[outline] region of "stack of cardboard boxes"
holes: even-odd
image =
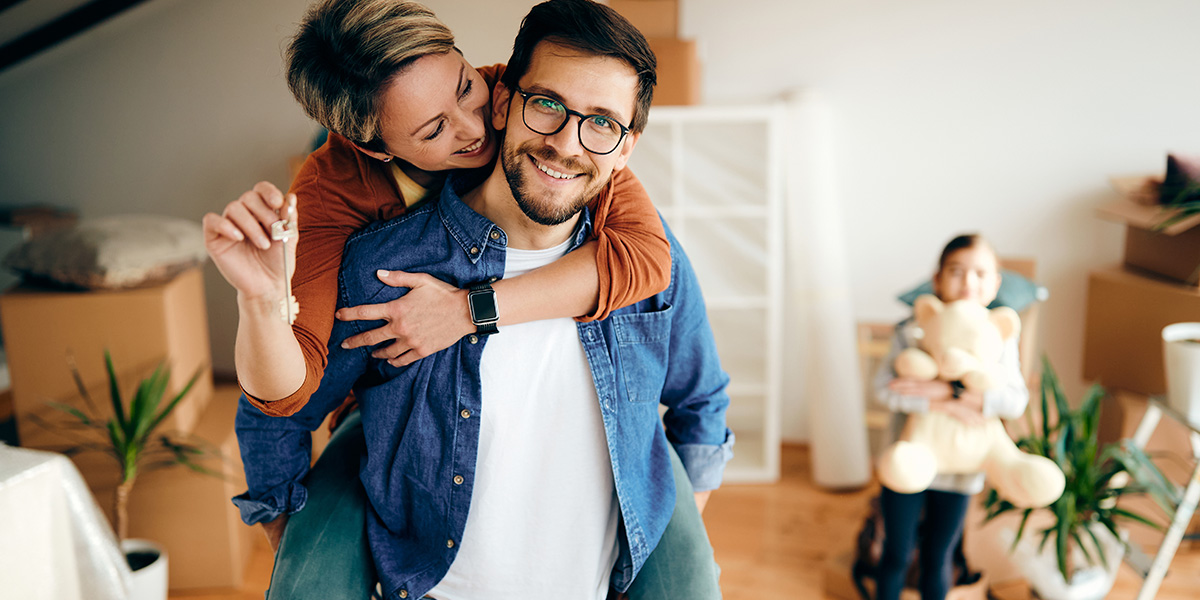
[[[76,420],[47,405],[51,401],[87,410],[72,378],[68,360],[73,360],[90,395],[106,417],[109,396],[103,352],[110,351],[126,400],[136,384],[164,360],[173,369],[167,395],[175,394],[198,369],[202,376],[161,428],[162,432],[190,433],[220,450],[222,457],[207,461],[210,469],[226,473],[225,478],[201,474],[178,466],[140,473],[129,503],[129,536],[149,539],[165,546],[169,556],[169,582],[172,590],[240,586],[253,532],[242,524],[229,498],[245,489],[234,430],[237,388],[228,388],[215,398],[210,364],[211,360],[202,272],[194,268],[161,285],[121,291],[68,292],[21,286],[0,295],[0,315],[12,381],[13,408],[20,442],[23,447],[60,450],[87,440],[88,432],[70,426]],[[112,501],[119,474],[115,459],[97,451],[72,457],[102,508],[112,520]]]
[[[695,40],[679,38],[679,0],[608,0],[608,5],[625,17],[645,35],[657,59],[657,73],[658,83],[655,90],[653,106],[694,105],[700,103],[700,67]]]
[[[1098,381],[1107,387],[1145,395],[1160,395],[1166,392],[1161,333],[1164,326],[1178,322],[1200,320],[1200,226],[1200,214],[1160,230],[1156,228],[1174,215],[1160,205],[1147,204],[1131,190],[1120,198],[1100,207],[1100,217],[1126,224],[1124,264],[1091,272],[1089,279],[1087,305],[1084,368],[1084,378]],[[1130,190],[1125,185],[1118,185],[1118,190]]]
[[[1114,179],[1113,184],[1122,196],[1098,209],[1100,217],[1127,225],[1123,264],[1093,271],[1089,275],[1085,329],[1084,378],[1104,385],[1110,393],[1101,417],[1101,437],[1104,442],[1130,437],[1145,411],[1147,398],[1167,393],[1161,330],[1172,323],[1200,320],[1200,215],[1160,228],[1175,215],[1157,203],[1157,194],[1147,196],[1144,185],[1128,179]],[[1165,452],[1188,461],[1192,454],[1187,431],[1182,425],[1164,420],[1149,443],[1147,450]],[[1184,481],[1189,476],[1179,461],[1160,461],[1159,466],[1172,481]],[[1200,531],[1200,519],[1193,519],[1189,534]]]

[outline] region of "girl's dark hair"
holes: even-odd
[[[583,52],[620,59],[630,65],[637,74],[638,86],[633,118],[629,128],[633,133],[640,133],[645,127],[656,81],[656,58],[643,34],[623,17],[608,6],[588,0],[549,0],[533,7],[523,21],[514,43],[513,51],[501,80],[508,89],[515,90],[521,77],[528,71],[535,47],[542,41],[549,41]]]
[[[952,254],[960,250],[973,248],[979,246],[984,246],[990,249],[991,245],[979,233],[972,233],[957,236],[948,242],[942,251],[939,260],[938,267],[939,273],[944,267],[946,262]]]

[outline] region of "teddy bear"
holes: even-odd
[[[876,469],[883,485],[898,493],[915,493],[926,489],[937,474],[964,474],[982,471],[1000,496],[1020,508],[1039,508],[1047,506],[1059,498],[1065,486],[1064,475],[1055,463],[1047,458],[1025,453],[1017,448],[998,417],[987,418],[983,424],[969,425],[941,411],[910,415],[901,439],[883,452]],[[1005,343],[1019,334],[1020,322],[1016,312],[1006,306],[990,310],[968,299],[945,304],[933,295],[918,297],[914,304],[915,321],[923,333],[916,348],[907,348],[897,358],[894,365],[898,377],[925,380],[959,381],[966,390],[985,391],[1000,384],[1004,376],[1000,358]]]

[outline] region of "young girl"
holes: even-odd
[[[878,571],[877,600],[897,600],[903,587],[922,514],[925,522],[920,558],[920,589],[923,600],[942,600],[953,585],[952,555],[961,537],[970,496],[983,490],[983,474],[938,475],[926,491],[913,494],[901,494],[884,487],[880,496],[885,533],[883,553]],[[1017,418],[1023,413],[1028,402],[1028,391],[1020,371],[1017,339],[1008,341],[1001,358],[1008,377],[1000,387],[984,392],[973,392],[940,380],[920,381],[897,378],[893,365],[902,350],[916,345],[919,334],[914,320],[910,317],[897,325],[891,349],[874,379],[876,400],[894,412],[893,433],[898,435],[909,413],[942,411],[967,423],[977,423],[988,417]],[[933,281],[934,293],[944,302],[967,300],[987,306],[995,299],[1000,283],[997,258],[991,246],[978,234],[956,236],[943,249]]]

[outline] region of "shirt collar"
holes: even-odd
[[[507,235],[501,228],[485,217],[476,212],[462,201],[462,195],[481,184],[485,176],[476,171],[456,171],[449,174],[441,192],[438,211],[445,227],[449,230],[460,248],[472,263],[476,263],[483,255],[485,247],[490,243],[503,247],[507,247]],[[591,231],[592,220],[589,209],[585,206],[568,251],[574,250],[585,242]]]

